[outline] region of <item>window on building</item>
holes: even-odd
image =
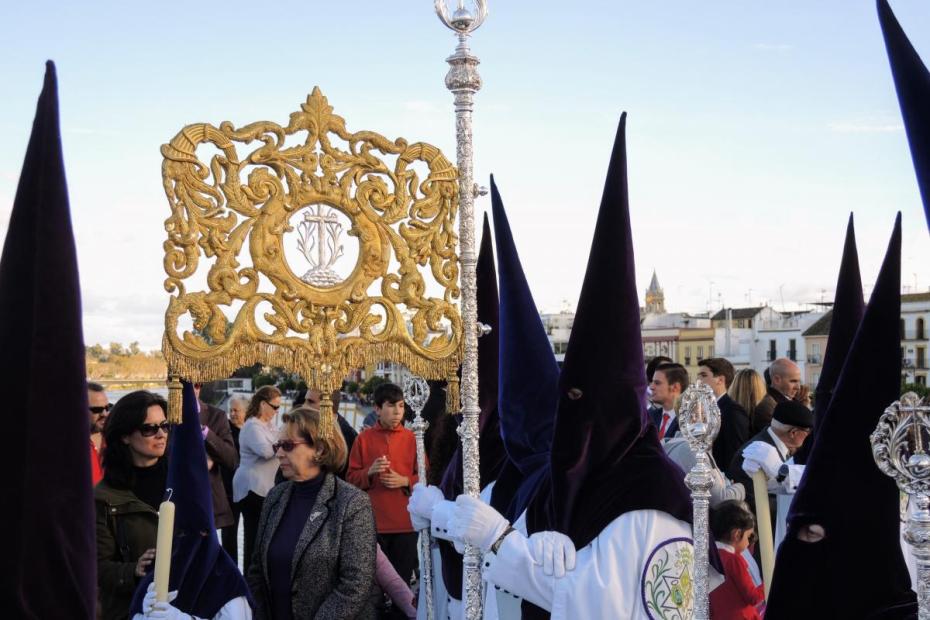
[[[709,351],[708,356],[711,358],[713,358],[715,353],[714,352],[714,347],[713,345],[709,345],[708,350]]]
[[[788,356],[792,361],[797,361],[796,339],[789,339],[789,343]]]
[[[903,340],[907,339],[906,338],[905,325],[905,320],[902,318],[900,321],[900,338]]]
[[[925,326],[923,317],[916,320],[916,339],[921,340],[926,339],[925,332]]]
[[[926,351],[925,347],[916,347],[916,367],[919,369],[927,369]]]
[[[697,346],[697,359],[700,360],[704,359],[704,347],[702,346]]]
[[[775,340],[769,340],[768,361],[774,361],[777,357],[777,344]]]
[[[690,346],[686,346],[685,348],[684,346],[684,365],[687,366],[691,365],[691,348]]]
[[[748,323],[747,327],[751,329],[752,327],[752,319],[750,319],[746,322]]]
[[[919,385],[926,385],[926,376],[922,375],[919,375],[915,377],[915,382]]]

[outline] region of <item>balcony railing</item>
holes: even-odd
[[[819,355],[808,355],[807,358],[807,362],[813,364],[820,364],[821,362],[821,356]]]

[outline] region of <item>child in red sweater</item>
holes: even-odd
[[[720,504],[714,511],[711,520],[711,529],[716,541],[719,556],[724,570],[725,582],[710,593],[711,618],[727,620],[761,620],[759,609],[764,600],[764,592],[763,585],[755,585],[750,575],[747,563],[741,555],[755,539],[754,529],[755,525],[754,518],[747,505],[743,501],[730,500]]]
[[[374,514],[378,541],[383,551],[400,576],[408,583],[418,567],[417,548],[417,534],[413,528],[407,507],[410,491],[417,480],[416,444],[414,434],[403,426],[404,408],[403,392],[397,385],[386,383],[376,389],[374,395],[375,411],[379,419],[375,425],[363,431],[355,441],[350,454],[346,480],[369,493]]]

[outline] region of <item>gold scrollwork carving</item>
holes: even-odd
[[[462,322],[457,303],[460,293],[455,221],[458,205],[457,171],[438,149],[428,144],[388,139],[372,131],[351,132],[316,87],[298,112],[292,113],[286,127],[265,120],[236,128],[230,123],[189,125],[161,148],[163,184],[171,209],[164,246],[165,288],[171,295],[166,313],[163,346],[170,373],[198,382],[223,378],[241,366],[259,363],[287,368],[302,375],[308,384],[325,392],[336,389],[348,372],[386,359],[404,364],[416,374],[438,379],[454,377],[462,357]],[[348,221],[347,242],[357,244],[357,261],[348,276],[335,278],[327,268],[341,254],[339,216]],[[300,275],[286,257],[286,244],[297,240],[295,220],[302,212],[306,221],[300,248],[319,280]],[[206,289],[196,291],[193,278],[204,265]],[[182,329],[182,319],[193,328]]]

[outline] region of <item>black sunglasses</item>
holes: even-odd
[[[289,452],[293,451],[298,444],[306,444],[311,446],[313,445],[312,441],[302,440],[283,440],[275,442],[272,446],[275,453],[280,448],[285,452]]]
[[[280,404],[276,405],[275,405],[268,401],[264,401],[267,405],[271,407],[273,410],[278,411],[281,405]]]
[[[89,408],[90,412],[96,415],[102,414],[104,411],[108,412],[112,409],[113,405],[112,403],[109,403],[105,406],[90,406]]]
[[[158,432],[160,430],[167,434],[171,425],[167,421],[157,424],[142,424],[138,429],[140,433],[143,437],[150,437],[155,436]]]

